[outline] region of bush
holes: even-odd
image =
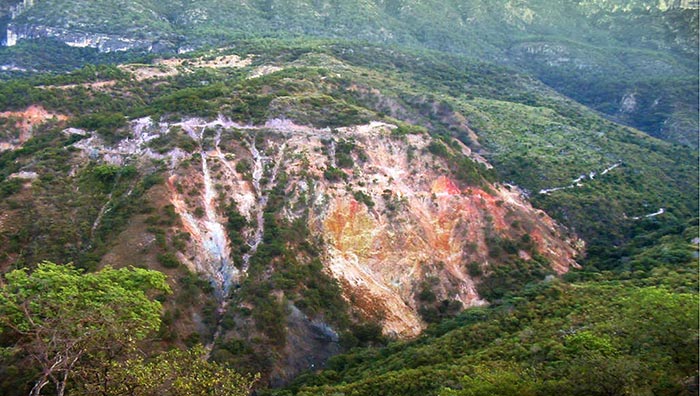
[[[157,256],[157,260],[163,267],[172,269],[174,268],[178,268],[181,264],[175,255],[176,254],[174,254],[170,252],[166,252],[168,253],[158,254]]]
[[[468,274],[472,277],[477,277],[482,275],[483,273],[480,264],[477,262],[470,262],[467,266]]]
[[[448,158],[449,156],[449,152],[446,146],[441,142],[434,140],[427,146],[428,151],[432,154],[439,157],[444,158]]]
[[[324,172],[324,178],[332,182],[336,182],[341,180],[345,180],[347,176],[346,175],[342,170],[334,167],[328,167]]]
[[[119,140],[122,136],[117,134],[117,130],[127,125],[127,118],[121,113],[96,113],[75,117],[71,123],[71,125],[75,127],[97,132],[108,144],[112,144]]]
[[[368,208],[372,208],[375,205],[371,197],[365,193],[361,191],[357,191],[353,193],[354,198],[359,202],[361,202],[365,204]]]

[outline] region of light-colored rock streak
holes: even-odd
[[[661,215],[665,213],[665,209],[664,208],[660,208],[657,212],[652,213],[642,216],[636,216],[631,218],[634,220],[639,220],[645,218],[652,218]]]
[[[30,9],[34,6],[35,0],[25,0],[15,5],[10,7],[10,17],[12,21]]]
[[[251,239],[247,242],[250,248],[248,252],[243,255],[243,271],[246,272],[249,267],[250,260],[256,252],[263,238],[265,226],[264,213],[269,197],[265,192],[261,183],[266,162],[271,160],[260,153],[255,144],[254,137],[249,144],[254,163],[252,177],[253,190],[257,197],[257,203],[254,208],[256,221],[256,227]],[[274,187],[280,166],[283,161],[283,155],[287,143],[280,145],[279,153],[274,163],[268,183],[268,188]]]
[[[264,170],[264,159],[256,147],[254,138],[250,143],[250,150],[253,157],[254,162],[253,173],[252,172],[253,181],[252,181],[256,194],[260,197],[262,197],[262,193],[260,185],[260,181],[262,177]]]
[[[94,239],[94,234],[97,229],[101,223],[101,221],[105,214],[106,214],[112,209],[108,206],[111,204],[112,198],[112,193],[110,192],[105,203],[101,208],[91,228],[91,239]]]
[[[583,186],[583,182],[587,179],[593,180],[598,174],[596,171],[591,171],[587,174],[583,174],[576,178],[572,180],[571,184],[564,186],[545,189],[540,190],[539,193],[545,195],[558,191],[567,189],[571,189]],[[618,162],[601,171],[600,175],[604,175],[617,168],[623,164],[620,162]]]
[[[216,134],[215,141],[215,149],[214,153],[216,157],[226,169],[229,177],[236,177],[237,173],[234,166],[229,162],[225,154],[221,150],[220,146],[221,138],[221,129],[218,129]]]
[[[214,189],[208,166],[207,157],[207,153],[202,150],[202,171],[204,183],[204,209],[206,218],[203,223],[206,231],[206,237],[203,242],[206,250],[210,253],[211,257],[218,266],[215,270],[217,274],[218,279],[221,283],[221,292],[223,296],[228,295],[232,282],[238,275],[238,270],[231,264],[230,249],[230,244],[224,227],[219,220],[216,211]]]
[[[312,237],[324,241],[322,259],[327,271],[340,282],[344,295],[358,312],[369,318],[381,321],[385,333],[405,337],[417,336],[425,325],[418,312],[422,303],[415,298],[423,282],[430,280],[439,299],[456,300],[467,306],[484,304],[477,292],[478,279],[467,275],[466,264],[477,262],[487,274],[492,265],[486,238],[490,235],[516,240],[527,233],[538,251],[552,261],[552,268],[561,274],[575,265],[572,241],[563,240],[557,225],[542,212],[532,208],[516,187],[493,185],[487,190],[472,186],[458,187],[443,161],[430,155],[413,156],[408,154],[423,151],[431,141],[427,135],[407,135],[401,140],[390,138],[391,125],[379,123],[341,128],[334,132],[295,124],[287,119],[271,120],[264,126],[239,125],[222,116],[214,120],[187,118],[176,124],[162,123],[155,127],[150,119],[135,120],[131,125],[133,135],[116,147],[106,147],[93,136],[74,144],[88,153],[98,153],[107,161],[138,156],[145,159],[160,158],[147,147],[151,139],[169,133],[171,127],[178,126],[199,144],[200,165],[180,168],[179,163],[192,155],[176,149],[161,157],[171,161],[171,174],[167,182],[172,204],[182,220],[182,228],[191,235],[187,253],[178,256],[188,267],[210,279],[219,298],[219,313],[223,314],[229,303],[231,285],[245,275],[265,233],[265,208],[281,171],[288,176],[285,193],[289,195],[280,211],[289,221],[306,217]],[[252,226],[239,231],[249,249],[243,257],[242,270],[237,270],[231,261],[231,247],[224,220],[217,206],[233,200]],[[347,181],[329,181],[322,176],[326,167],[334,165],[337,139],[351,139],[366,156],[355,153],[353,170],[345,170]],[[248,145],[228,140],[225,146],[237,148],[229,154],[221,148],[222,134],[230,128],[250,131]],[[252,161],[251,180],[246,180],[236,170],[234,154],[248,149]],[[277,133],[266,135],[265,149],[275,151],[267,156],[255,141],[256,131],[271,129]],[[209,129],[215,130],[211,150],[205,150],[204,133]],[[615,163],[598,174],[605,175],[620,165]],[[225,191],[227,202],[218,202],[219,190]],[[360,192],[372,202],[366,204],[356,197]],[[586,174],[573,182],[580,183],[592,176]],[[519,229],[510,225],[515,221],[522,225]],[[222,331],[218,325],[215,340]]]
[[[604,175],[618,167],[622,165],[622,163],[620,162],[617,163],[607,168],[601,172],[601,175]]]
[[[264,207],[267,202],[267,197],[263,195],[261,188],[260,181],[262,177],[264,169],[263,156],[260,154],[255,145],[254,137],[249,144],[251,153],[253,157],[253,165],[252,180],[253,190],[257,198],[257,203],[254,208],[256,223],[256,229],[248,243],[250,248],[248,252],[244,254],[242,258],[243,262],[243,271],[248,271],[250,260],[257,250],[258,247],[261,242],[264,231]]]
[[[174,186],[176,176],[172,175],[168,182],[171,192],[171,200],[176,210],[180,214],[186,229],[194,237],[195,248],[198,252],[191,266],[197,271],[208,275],[215,287],[218,297],[223,300],[228,296],[232,284],[240,278],[240,271],[232,264],[230,244],[226,230],[217,212],[216,197],[216,192],[209,165],[210,154],[202,148],[204,133],[208,127],[225,126],[230,124],[224,117],[220,117],[211,123],[196,119],[187,119],[179,124],[188,135],[200,143],[201,169],[203,188],[201,197],[204,215],[202,219],[196,219],[182,199]],[[220,135],[217,135],[214,157],[218,159],[220,154],[219,143]]]
[[[336,168],[337,167],[336,160],[336,144],[335,140],[331,140],[331,142],[329,148],[329,156],[330,164],[332,168]]]

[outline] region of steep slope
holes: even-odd
[[[533,209],[518,192],[503,186],[456,187],[445,162],[425,152],[430,140],[425,134],[391,138],[391,125],[377,124],[330,131],[286,124],[256,128],[240,126],[222,118],[212,122],[192,118],[179,123],[155,125],[150,119],[134,120],[126,139],[113,146],[87,131],[71,128],[64,133],[85,138],[71,146],[80,150],[69,160],[78,172],[118,172],[120,164],[131,163],[140,169],[151,160],[165,161],[170,169],[166,182],[169,202],[151,202],[161,207],[171,207],[181,220],[170,225],[163,234],[150,228],[137,235],[137,228],[127,228],[130,240],[141,241],[142,251],[123,252],[124,247],[109,248],[102,262],[117,265],[138,261],[160,236],[174,245],[181,235],[186,236],[176,253],[158,253],[158,261],[168,269],[180,262],[210,282],[219,305],[216,316],[230,315],[230,293],[235,297],[253,290],[282,264],[264,263],[266,274],[254,274],[262,268],[253,268],[253,281],[246,279],[259,245],[272,242],[264,239],[276,222],[293,223],[298,220],[308,224],[311,240],[326,241],[320,257],[326,271],[339,282],[344,297],[361,319],[380,322],[385,333],[400,337],[416,336],[425,325],[419,310],[434,300],[450,302],[454,313],[464,307],[484,304],[475,287],[482,274],[488,275],[492,267],[501,265],[501,258],[490,253],[500,243],[516,240],[518,262],[532,262],[543,273],[562,273],[575,263],[576,246],[562,237],[560,228],[542,212]],[[149,150],[148,143],[172,133],[180,128],[201,147],[189,153],[177,148],[162,155]],[[335,144],[350,145],[363,157],[353,169],[339,170],[331,165],[337,161],[332,148]],[[276,219],[266,215],[270,188],[282,188],[286,197]],[[234,212],[222,213],[221,206],[236,207],[247,226],[226,232]],[[98,230],[115,197],[113,190],[95,217],[91,229]],[[304,302],[282,287],[280,297],[296,305]],[[324,181],[323,175],[330,167],[342,175],[338,181]],[[247,177],[238,171],[245,162],[254,164]],[[426,302],[417,296],[428,287],[433,299]],[[15,211],[7,220],[8,227],[24,215]],[[478,275],[468,274],[468,263],[477,263]],[[284,174],[285,185],[277,185],[277,174]],[[232,245],[231,236],[238,238],[244,245]],[[408,160],[407,151],[423,153]],[[32,180],[20,173],[9,177]],[[222,335],[217,331],[213,334],[215,342]],[[93,160],[106,165],[88,165]],[[250,304],[245,298],[235,304]],[[129,196],[134,188],[120,194]],[[5,227],[6,235],[15,231]],[[253,302],[252,309],[262,309]]]
[[[2,269],[29,266],[45,258],[89,268],[138,264],[167,272],[176,295],[168,299],[160,339],[166,343],[207,344],[212,358],[249,371],[263,371],[272,384],[282,384],[304,369],[317,367],[345,348],[382,342],[386,337],[412,338],[429,324],[457,315],[463,308],[501,300],[516,289],[572,269],[589,241],[599,261],[613,234],[622,245],[654,228],[686,223],[697,210],[694,152],[609,122],[528,77],[515,74],[503,79],[506,69],[425,53],[403,53],[385,48],[334,43],[263,46],[254,42],[236,50],[214,51],[184,59],[163,59],[151,65],[133,64],[115,68],[88,68],[72,75],[48,76],[0,84],[9,133],[2,137],[8,149],[0,155]],[[548,213],[530,206],[528,194]],[[516,161],[543,165],[523,168]],[[28,128],[23,140],[16,127]],[[558,214],[558,224],[547,213]]]
[[[190,234],[186,251],[177,256],[191,270],[209,277],[220,299],[226,297],[234,284],[240,284],[265,233],[265,213],[270,188],[283,188],[286,198],[280,209],[284,221],[292,223],[298,220],[308,223],[311,237],[327,242],[323,260],[326,267],[342,286],[347,299],[367,317],[379,320],[387,333],[403,336],[416,336],[423,326],[416,305],[416,286],[435,277],[434,292],[440,300],[454,300],[465,306],[484,304],[477,294],[475,282],[466,272],[467,263],[478,263],[481,272],[488,273],[490,264],[489,245],[496,240],[521,240],[526,233],[530,237],[516,252],[527,262],[535,253],[551,263],[554,271],[561,274],[574,264],[574,242],[564,241],[557,226],[545,214],[533,209],[513,187],[486,185],[460,188],[451,179],[447,164],[426,152],[431,141],[425,134],[391,138],[392,125],[376,124],[336,129],[333,133],[274,120],[263,127],[248,127],[221,118],[212,122],[190,119],[172,125],[180,128],[202,147],[193,156],[177,149],[160,157],[172,166],[167,181],[171,203],[181,219],[183,230]],[[94,136],[75,144],[82,150],[114,164],[143,159],[129,157],[141,153],[150,156],[145,144],[151,140],[168,136],[171,125],[161,123],[154,131],[154,123],[146,119],[134,121],[131,141],[141,143],[140,147],[105,147]],[[231,258],[231,243],[225,231],[227,219],[218,209],[230,199],[250,226],[238,230],[249,250],[237,259],[240,268],[235,267]],[[353,148],[342,160],[356,162],[354,166],[346,170],[335,169],[337,145]],[[248,179],[236,170],[246,166],[237,164],[253,164]],[[323,180],[333,169],[339,175],[337,180]],[[282,173],[286,184],[278,187],[277,178]],[[189,161],[184,170],[180,166],[180,161]],[[234,132],[244,135],[235,141]]]
[[[663,395],[681,394],[692,395],[696,388],[694,377],[697,373],[697,294],[692,294],[698,282],[689,261],[684,277],[689,284],[687,289],[673,290],[671,278],[662,276],[653,281],[664,284],[663,288],[651,287],[631,281],[605,283],[601,280],[571,284],[556,282],[541,285],[497,308],[471,309],[461,316],[433,328],[418,340],[394,344],[381,349],[361,349],[332,358],[326,370],[300,377],[296,383],[283,390],[268,393],[282,395],[333,395],[342,394],[365,395],[500,395],[533,394],[588,395],[610,392],[650,392]],[[655,320],[639,320],[642,312]],[[641,342],[646,343],[644,349],[636,346]],[[684,349],[670,346],[684,345]]]

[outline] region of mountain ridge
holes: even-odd
[[[647,1],[625,2],[607,0],[572,4],[553,4],[533,0],[524,3],[505,0],[497,2],[431,2],[371,1],[356,3],[345,1],[332,3],[303,1],[289,2],[264,1],[230,2],[213,0],[192,5],[175,2],[166,5],[151,1],[131,2],[123,8],[114,0],[95,2],[72,2],[68,8],[59,0],[41,0],[12,20],[8,28],[14,44],[23,38],[52,38],[75,47],[94,47],[106,52],[184,52],[210,45],[219,46],[236,39],[259,37],[308,37],[358,39],[407,47],[432,49],[510,66],[531,73],[557,90],[622,122],[644,130],[653,135],[697,147],[697,92],[687,87],[697,86],[698,19],[696,10],[681,8],[680,3]],[[10,69],[31,69],[33,65],[22,65],[9,61],[4,65]],[[106,10],[116,10],[107,18],[103,15]]]
[[[684,389],[694,375],[691,366],[661,358],[670,352],[683,361],[694,350],[672,351],[664,345],[693,345],[691,305],[697,298],[693,267],[697,252],[698,153],[694,148],[668,142],[602,117],[601,113],[563,95],[530,73],[457,54],[360,42],[303,38],[286,40],[256,38],[224,47],[113,65],[90,65],[69,73],[32,74],[0,83],[0,271],[33,267],[42,260],[69,263],[87,271],[133,264],[165,273],[173,294],[156,296],[164,308],[158,332],[142,347],[149,357],[166,348],[205,345],[209,359],[242,372],[263,374],[259,388],[286,386],[279,394],[397,393],[448,394],[477,390],[478,378],[513,379],[494,382],[565,394],[597,394],[587,377],[590,367],[604,367],[604,384],[626,389]],[[32,379],[31,367],[19,350],[0,365],[0,370],[19,372],[0,383],[3,393],[20,395]],[[640,324],[636,312],[641,309],[656,320]],[[647,96],[628,94],[626,109]],[[534,380],[521,370],[528,363],[539,376]],[[1,346],[11,346],[14,334],[2,334]],[[22,41],[10,53],[34,46]],[[445,344],[452,348],[441,363]]]

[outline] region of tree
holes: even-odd
[[[480,365],[473,368],[473,374],[465,376],[460,381],[460,389],[456,390],[447,388],[442,389],[439,396],[495,396],[500,395],[504,396],[513,395],[533,396],[537,394],[537,389],[541,384],[534,375],[534,371],[530,372],[526,371],[514,364],[503,362],[494,362],[487,365]]]
[[[673,293],[661,288],[649,287],[640,289],[622,301],[624,317],[628,319],[623,321],[616,330],[628,335],[624,338],[633,353],[638,354],[648,360],[660,363],[668,360],[678,372],[693,373],[698,369],[698,332],[699,324],[698,311],[699,299],[697,295],[685,293]]]
[[[206,360],[207,351],[199,345],[185,351],[174,349],[163,353],[151,360],[145,360],[141,358],[132,359],[122,363],[116,363],[112,375],[111,381],[108,387],[104,389],[97,387],[86,387],[84,394],[89,395],[114,396],[122,395],[139,396],[159,395],[164,396],[246,396],[250,394],[253,385],[260,376],[242,375],[220,364]]]
[[[633,356],[626,355],[618,356],[606,356],[596,353],[587,353],[572,360],[568,366],[569,372],[566,379],[566,389],[574,395],[579,396],[603,396],[656,394],[650,388],[653,374],[645,364]]]
[[[40,373],[29,396],[38,396],[47,384],[53,383],[59,396],[64,395],[70,376],[80,370],[81,364],[92,359],[90,364],[94,366],[96,357],[107,348],[118,346],[129,348],[160,326],[161,303],[150,298],[148,292],[170,292],[163,273],[142,269],[115,269],[108,267],[94,273],[84,273],[70,265],[59,265],[45,261],[30,273],[25,268],[6,273],[6,283],[0,286],[0,322],[3,332],[11,332],[16,340],[15,350],[27,357],[39,368]]]

